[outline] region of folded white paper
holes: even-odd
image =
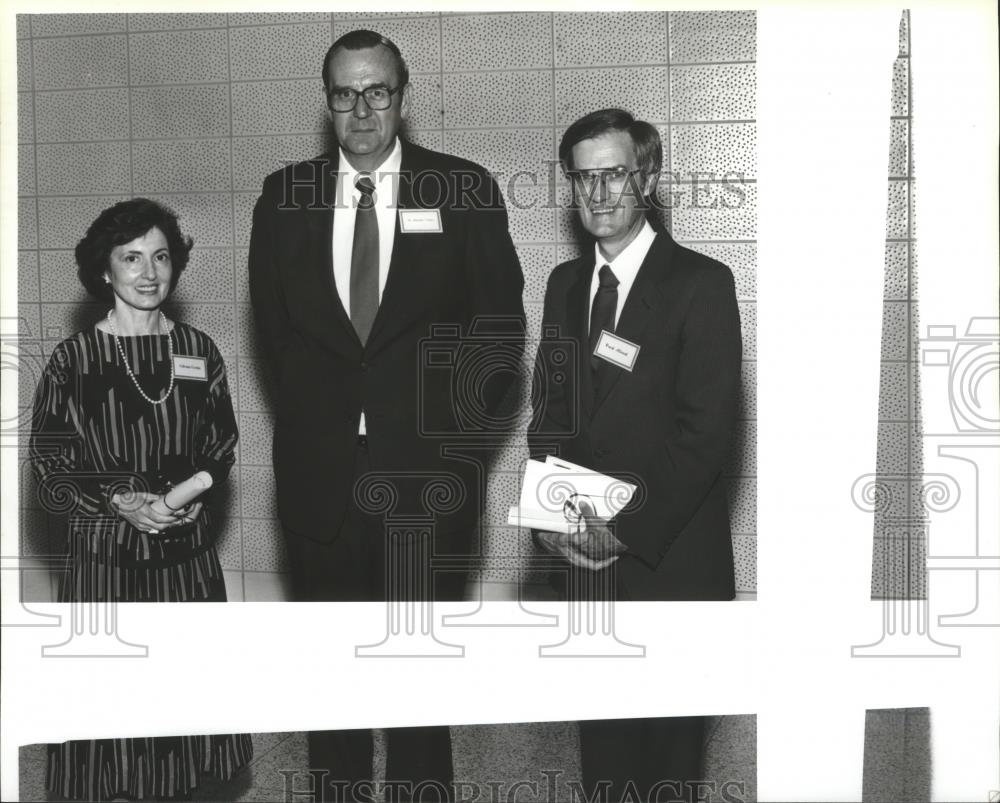
[[[533,460],[526,461],[519,504],[509,509],[508,524],[536,529],[567,533],[576,531],[580,525],[579,506],[581,501],[588,501],[598,517],[605,520],[612,520],[630,501],[636,486],[615,478],[549,455],[544,462]]]

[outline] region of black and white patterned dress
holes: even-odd
[[[128,488],[159,493],[203,469],[212,475],[214,489],[227,479],[238,436],[223,359],[207,334],[177,322],[169,335],[145,335],[119,338],[132,371],[147,397],[162,398],[170,382],[168,338],[172,336],[175,356],[183,357],[198,376],[177,379],[167,402],[155,406],[141,396],[126,371],[113,336],[94,327],[64,340],[55,349],[36,391],[29,454],[39,480],[39,496],[43,506],[66,521],[66,565],[59,588],[59,601],[173,602],[226,601],[224,578],[215,546],[216,530],[210,503],[204,505],[196,523],[155,534],[142,532],[117,515],[108,500],[117,492]],[[48,789],[71,799],[106,800],[123,795],[135,799],[184,796],[197,786],[203,773],[226,780],[253,758],[250,735],[223,735],[90,740],[48,745]]]

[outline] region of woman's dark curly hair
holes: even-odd
[[[85,236],[77,245],[75,251],[79,280],[90,294],[104,301],[110,301],[113,295],[112,286],[105,282],[105,274],[110,268],[110,256],[114,247],[128,243],[144,235],[154,227],[159,228],[166,238],[172,265],[170,292],[174,290],[180,276],[187,264],[194,240],[181,234],[177,215],[170,209],[146,198],[136,198],[120,202],[104,210],[89,227]]]

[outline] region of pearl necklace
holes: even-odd
[[[144,392],[132,370],[126,356],[112,318],[113,309],[108,311],[107,320],[119,354],[126,371],[139,394],[149,403],[155,405],[163,404],[170,396],[174,387],[175,380],[174,369],[174,353],[172,329],[167,330],[167,321],[164,313],[159,311],[161,327],[166,330],[168,335],[168,348],[170,372],[170,382],[168,388],[161,399],[153,399]]]

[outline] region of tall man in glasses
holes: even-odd
[[[529,438],[536,458],[548,452],[604,474],[618,475],[641,486],[630,505],[608,526],[627,549],[615,557],[602,550],[602,521],[573,536],[539,532],[535,538],[541,547],[565,560],[566,571],[554,573],[570,597],[628,600],[728,600],[734,598],[734,567],[723,469],[728,457],[738,409],[741,356],[740,320],[732,274],[726,266],[678,245],[650,214],[662,160],[662,144],[656,128],[619,109],[607,109],[586,115],[567,128],[559,147],[560,162],[571,181],[580,223],[593,242],[580,258],[558,265],[549,277],[542,325],[578,342],[580,359],[558,378],[540,359],[536,371],[534,435]],[[621,800],[629,780],[638,787],[635,800],[656,800],[652,786],[660,781],[686,782],[698,778],[703,726],[702,718],[581,722],[584,778],[592,785],[610,781],[605,800]],[[664,791],[662,799],[679,799]]]
[[[382,600],[400,586],[388,586],[385,522],[363,508],[355,492],[358,480],[371,471],[388,478],[397,515],[421,515],[429,495],[420,493],[428,475],[452,477],[457,500],[434,520],[433,555],[472,553],[481,505],[476,467],[443,455],[441,433],[457,432],[462,426],[461,404],[474,405],[481,421],[489,422],[510,384],[509,354],[523,350],[522,276],[500,190],[485,170],[472,162],[423,149],[398,136],[414,101],[405,61],[396,45],[373,31],[356,30],[337,39],[322,64],[326,104],[338,145],[327,154],[268,175],[255,208],[249,256],[250,289],[262,357],[274,381],[275,425],[274,456],[279,514],[288,548],[294,597],[305,601]],[[450,325],[460,341],[476,320],[478,333],[502,339],[508,370],[488,371],[493,354],[488,338],[475,348],[484,383],[477,398],[453,398],[451,378],[422,364],[421,343],[436,325]],[[389,732],[387,780],[424,784],[430,799],[438,800],[453,778],[448,728],[395,729]],[[313,770],[327,770],[326,800],[366,798],[360,782],[371,780],[372,738],[369,731],[313,733],[309,751]],[[436,600],[462,597],[464,577],[452,571],[434,578]],[[406,591],[426,600],[431,590],[410,587]],[[406,790],[389,794],[408,800]]]

